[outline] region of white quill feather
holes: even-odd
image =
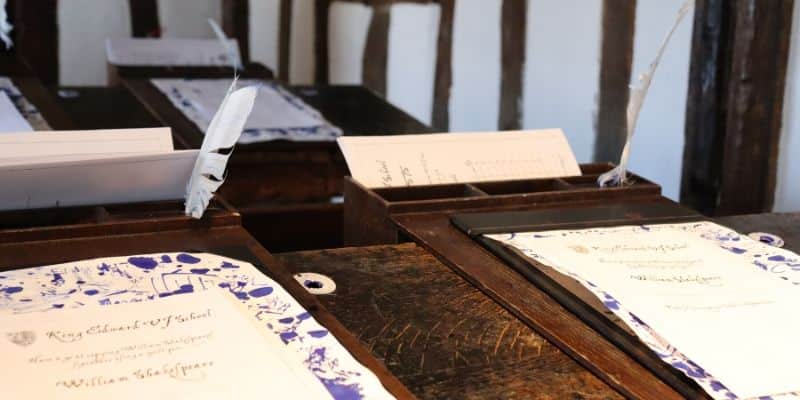
[[[252,110],[257,92],[257,87],[252,86],[235,90],[237,81],[235,78],[223,101],[213,118],[208,128],[187,187],[185,207],[185,213],[195,218],[201,218],[214,193],[223,182],[226,165],[232,149],[241,135],[244,125]],[[228,154],[223,154],[221,150],[225,150]]]
[[[13,27],[9,22],[6,7],[7,0],[0,0],[0,39],[4,42],[6,49],[10,49],[13,45],[10,33]]]
[[[234,48],[230,41],[227,37],[222,29],[214,20],[209,18],[208,21],[212,29],[230,58],[232,66],[236,72],[242,69],[237,53]]]
[[[679,10],[677,17],[671,28],[663,40],[655,58],[651,63],[647,72],[639,75],[638,80],[635,84],[630,85],[629,94],[629,100],[626,112],[626,131],[627,129],[626,141],[618,165],[612,170],[601,175],[598,179],[599,186],[603,187],[611,185],[623,185],[627,179],[627,166],[630,152],[631,140],[633,136],[640,111],[651,83],[654,74],[669,41],[679,25],[689,10],[694,4],[694,0],[686,0]]]

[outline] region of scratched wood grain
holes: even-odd
[[[295,272],[318,272],[329,276],[337,282],[337,290],[333,295],[319,296],[320,301],[379,359],[419,398],[454,398],[471,399],[504,398],[559,399],[614,399],[620,396],[594,376],[414,243],[394,245],[277,254],[277,258]]]

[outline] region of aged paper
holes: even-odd
[[[177,296],[153,301],[112,306],[86,306],[79,309],[52,311],[46,314],[2,315],[0,346],[4,361],[8,366],[0,376],[4,396],[9,398],[74,399],[168,399],[291,398],[325,399],[331,397],[319,380],[287,353],[286,347],[275,335],[266,335],[254,326],[254,322],[246,317],[229,296],[216,289],[197,294]]]
[[[623,308],[632,318],[621,317],[639,333],[643,330],[652,339],[669,344],[657,354],[667,353],[670,348],[686,357],[684,362],[671,362],[678,369],[688,364],[700,366],[694,371],[708,372],[719,385],[710,385],[714,398],[728,397],[718,388],[723,387],[742,399],[800,391],[800,371],[795,367],[800,357],[800,348],[794,344],[800,335],[800,321],[794,316],[800,303],[800,292],[793,282],[772,273],[774,269],[800,264],[777,262],[791,259],[787,255],[773,256],[756,247],[751,250],[744,245],[752,239],[736,235],[714,223],[700,223],[519,233],[511,235],[488,235],[516,248],[531,257],[577,279],[601,298],[608,307],[617,313]]]
[[[337,140],[354,179],[368,187],[391,187],[504,180],[543,178],[580,175],[579,165],[561,129],[547,130],[473,133],[459,133],[358,137],[342,137]]]

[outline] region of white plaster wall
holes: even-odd
[[[279,47],[280,9],[280,0],[249,0],[249,25],[250,57],[253,62],[259,62],[265,65],[274,71],[278,69]]]
[[[529,0],[526,42],[526,61],[523,80],[523,127],[527,129],[548,128],[563,128],[579,162],[591,161],[594,149],[599,69],[602,1],[578,0]]]
[[[214,19],[217,23],[221,23],[221,17],[222,11],[221,0],[158,0],[157,3],[160,23],[163,37],[194,38],[215,38],[214,34],[207,22],[209,18]]]
[[[683,152],[684,148],[685,115],[691,47],[691,39],[693,15],[693,9],[687,15],[672,37],[654,77],[648,94],[640,114],[631,150],[630,167],[635,172],[660,184],[665,196],[675,200],[679,199]],[[638,0],[637,7],[632,76],[637,76],[648,68],[664,36],[672,25],[683,0]]]
[[[363,72],[363,53],[366,42],[368,28],[371,21],[373,12],[372,8],[363,4],[346,2],[335,2],[331,5],[329,17],[329,37],[328,41],[329,51],[329,81],[333,84],[361,84]]]
[[[774,211],[779,212],[800,211],[800,180],[798,176],[800,172],[800,62],[800,26],[800,3],[796,3],[793,13],[793,17],[790,52],[788,64],[784,97],[783,120],[778,160],[776,190],[775,194]]]
[[[313,83],[315,71],[315,54],[314,35],[315,31],[314,16],[315,9],[314,4],[314,0],[294,0],[292,3],[292,14],[290,52],[290,82],[293,84],[308,84]]]
[[[458,132],[469,131],[483,131],[496,130],[498,125],[500,94],[501,58],[501,38],[502,0],[458,0],[455,4],[453,25],[452,72],[452,83],[449,108],[450,130]]]
[[[107,74],[105,44],[105,37],[126,37],[131,35],[130,14],[127,0],[60,0],[57,8],[59,44],[59,80],[62,85],[69,86],[101,86],[107,84]]]
[[[389,39],[387,75],[387,98],[393,103],[421,121],[428,124],[431,120],[434,81],[440,10],[439,4],[394,4],[391,10],[391,19],[389,31]]]

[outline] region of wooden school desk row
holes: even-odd
[[[382,189],[370,189],[345,176],[348,170],[333,143],[269,143],[239,146],[231,162],[229,180],[203,220],[185,218],[179,201],[6,212],[0,213],[0,270],[5,270],[103,257],[162,252],[213,253],[250,262],[285,288],[398,398],[632,398],[647,399],[710,398],[694,380],[659,360],[634,334],[582,285],[542,264],[530,263],[483,239],[482,234],[656,223],[702,221],[706,218],[661,196],[660,186],[633,174],[631,186],[597,189],[596,178],[612,166],[604,164],[582,164],[580,177],[572,177]],[[311,87],[290,89],[348,134],[425,132],[430,130],[363,89],[351,87]],[[202,134],[151,82],[119,71],[121,82],[149,115],[139,120],[172,126],[177,144],[196,148]],[[763,215],[722,218],[716,222],[743,232],[769,231],[783,237],[789,250],[800,251],[800,217],[793,215]],[[349,248],[271,254],[263,246],[290,249],[289,240],[306,237],[330,220]],[[291,275],[304,272],[321,273],[335,280],[337,287],[333,294],[312,296]],[[19,85],[52,127],[71,126],[57,121],[60,113],[47,111],[47,93]],[[301,246],[337,244],[317,236]],[[81,91],[78,98],[63,97],[60,102],[74,106],[76,99],[93,97]],[[329,198],[344,192],[344,205],[330,204]]]

